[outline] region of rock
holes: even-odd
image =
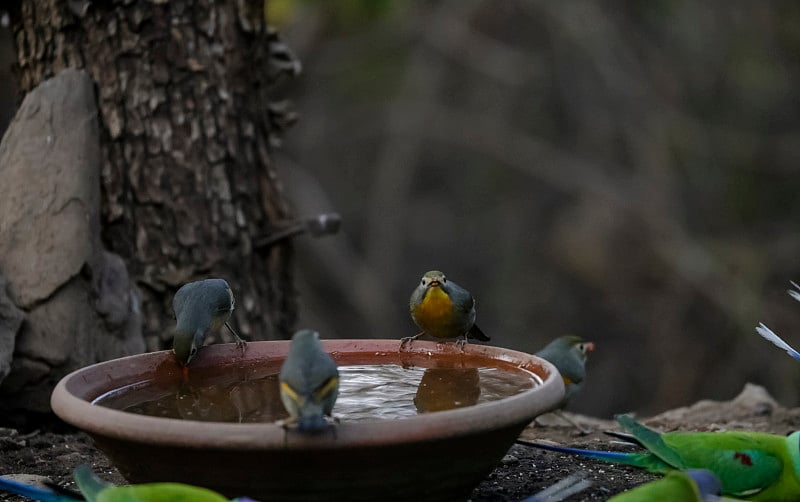
[[[0,144],[0,181],[0,272],[8,279],[10,295],[18,307],[29,308],[48,297],[69,279],[77,275],[93,253],[93,237],[99,238],[100,155],[98,122],[92,83],[85,72],[69,69],[44,82],[26,96]]]
[[[730,402],[731,404],[750,411],[755,415],[761,415],[770,414],[780,406],[764,387],[750,383],[746,383],[744,388],[740,394]]]
[[[515,456],[510,454],[506,454],[501,460],[501,464],[504,465],[513,465],[519,462],[519,458]]]
[[[740,394],[730,401],[701,400],[688,407],[683,407],[667,411],[648,420],[648,424],[655,425],[662,423],[683,423],[692,424],[693,417],[704,416],[705,424],[709,429],[717,429],[714,422],[726,423],[730,424],[743,419],[752,419],[769,415],[781,407],[769,394],[763,387],[747,382]]]
[[[0,427],[0,451],[16,450],[24,447],[27,445],[25,437],[20,437],[19,433],[16,429]]]
[[[42,488],[51,488],[47,485],[53,484],[52,480],[49,477],[40,475],[20,473],[18,474],[8,474],[0,476],[2,478]]]
[[[100,231],[100,171],[101,163],[98,117],[92,81],[84,71],[67,69],[38,86],[27,95],[0,144],[0,274],[8,283],[0,283],[0,409],[18,409],[41,412],[49,412],[49,395],[56,382],[69,371],[99,361],[144,351],[138,289],[131,281],[122,258],[103,249]]]
[[[709,431],[736,430],[773,431],[779,428],[776,424],[790,423],[789,430],[795,430],[800,409],[787,409],[775,401],[764,387],[746,382],[741,392],[729,401],[701,400],[691,405],[666,411],[650,418],[637,416],[637,421],[662,432],[676,430]],[[547,414],[536,418],[521,434],[521,438],[545,442],[549,439],[556,439],[566,445],[574,440],[575,428],[551,414]],[[602,434],[607,430],[620,430],[619,424],[614,420],[601,419],[573,413],[568,413],[569,418],[592,431],[591,438],[595,439],[599,436],[604,443],[609,439]]]
[[[7,376],[11,369],[11,364],[13,355],[15,348],[15,342],[16,336],[25,317],[24,313],[19,309],[16,306],[7,294],[7,281],[0,275],[0,383]]]

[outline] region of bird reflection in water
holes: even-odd
[[[275,379],[263,378],[255,380],[243,381],[227,385],[217,384],[198,386],[187,383],[182,384],[175,396],[175,406],[180,418],[191,420],[240,423],[269,422],[285,416],[285,411],[280,404],[278,389]]]
[[[480,378],[478,368],[430,368],[425,370],[413,400],[416,410],[421,413],[441,411],[471,406],[477,403],[481,395]]]

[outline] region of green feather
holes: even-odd
[[[112,485],[104,481],[97,476],[88,465],[82,464],[75,468],[73,472],[73,476],[81,492],[89,502],[94,502],[98,499],[98,495],[104,490],[114,485]]]
[[[800,500],[800,465],[797,461],[800,431],[788,437],[768,433],[741,431],[713,432],[672,432],[660,434],[633,421],[630,417],[620,416],[617,420],[629,431],[650,451],[673,467],[681,469],[707,469],[715,473],[723,484],[723,494],[740,497],[747,497],[751,500]]]
[[[641,445],[671,467],[678,469],[684,469],[686,468],[680,456],[663,441],[661,434],[646,427],[638,423],[629,415],[617,415],[616,418],[620,425],[631,433]]]
[[[715,486],[710,487],[711,491],[701,491],[691,475],[683,471],[672,471],[663,478],[629,490],[611,498],[608,502],[641,502],[664,501],[697,502],[702,502],[706,500],[714,500],[710,497],[718,495],[719,480],[714,480]],[[713,474],[704,471],[709,477],[714,478]]]
[[[82,493],[88,502],[228,502],[227,498],[211,490],[180,483],[153,483],[137,485],[115,486],[102,480],[86,465],[80,465],[74,470],[73,475]]]
[[[228,499],[217,493],[207,489],[179,483],[152,483],[149,484],[111,487],[100,493],[95,502],[228,502]]]
[[[607,461],[640,467],[652,472],[665,473],[675,470],[696,469],[705,469],[714,473],[722,481],[722,494],[757,501],[800,501],[800,430],[787,436],[759,432],[737,431],[713,432],[677,432],[659,433],[633,421],[630,417],[618,416],[618,420],[648,451],[641,454],[572,449],[517,441],[519,443],[546,449],[581,455]]]

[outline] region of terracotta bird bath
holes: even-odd
[[[380,419],[348,422],[346,415],[326,433],[308,436],[272,423],[224,423],[146,416],[91,404],[98,398],[124,386],[129,388],[183,378],[171,351],[149,353],[103,362],[73,372],[61,380],[52,394],[52,409],[63,420],[87,432],[129,482],[178,481],[208,487],[232,497],[245,495],[261,500],[440,500],[467,499],[472,489],[494,469],[525,426],[537,416],[553,409],[561,400],[564,392],[562,380],[553,365],[533,355],[491,346],[468,344],[463,353],[452,343],[415,341],[401,352],[398,340],[325,340],[323,345],[340,366],[387,364],[433,368],[443,367],[521,369],[531,372],[538,385],[504,399],[390,420]],[[248,342],[244,356],[234,344],[211,345],[200,350],[189,372],[239,370],[235,367],[267,367],[277,372],[289,346],[289,341]],[[418,393],[415,400],[427,402],[428,397]],[[475,378],[469,371],[466,378]]]

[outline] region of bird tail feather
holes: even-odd
[[[602,433],[614,437],[626,443],[644,448],[644,445],[632,434],[626,432],[614,431],[610,430],[606,430]]]
[[[468,332],[468,337],[476,339],[480,341],[490,341],[490,337],[483,332],[475,323]]]
[[[0,491],[5,491],[26,497],[35,500],[43,502],[59,502],[78,501],[82,498],[75,498],[60,494],[56,491],[27,484],[0,477]]]
[[[522,440],[517,439],[516,443],[522,445],[535,448],[562,453],[573,454],[604,461],[640,467],[646,467],[640,460],[642,455],[631,453],[582,449],[558,446]]]
[[[104,481],[86,464],[82,464],[77,466],[73,472],[73,476],[82,493],[85,495],[88,500],[95,500],[99,492],[113,485]]]
[[[788,290],[789,295],[796,300],[800,302],[800,285],[799,285],[793,281],[789,281],[795,289],[791,290],[793,289]]]
[[[521,502],[559,502],[586,489],[592,485],[591,481],[587,479],[585,474],[573,474],[561,480],[533,495],[522,500]]]
[[[756,329],[758,334],[778,347],[786,351],[793,358],[800,360],[800,352],[797,351],[765,325],[761,323]]]

